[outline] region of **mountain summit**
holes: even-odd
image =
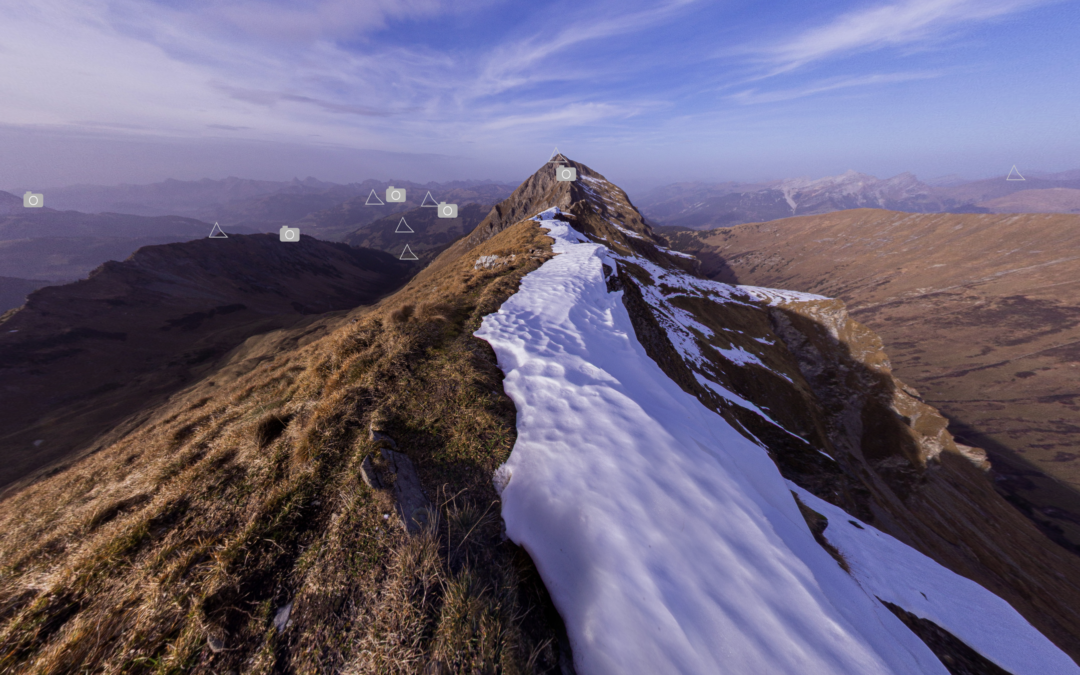
[[[818,295],[719,283],[699,276],[697,259],[668,249],[619,188],[585,165],[560,156],[539,170],[398,292],[357,309],[309,342],[255,336],[227,365],[154,407],[97,452],[0,501],[0,668],[28,671],[353,672],[730,673],[1080,673],[1080,576],[1072,560],[995,493],[985,476],[986,454],[953,441],[941,416],[893,374],[879,337],[850,318],[842,302]],[[576,181],[555,180],[556,163],[577,168]]]

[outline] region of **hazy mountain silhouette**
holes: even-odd
[[[1006,181],[1005,177],[976,181],[964,181],[953,178],[940,179],[938,187],[921,182],[912,174],[906,172],[885,180],[850,170],[842,175],[818,179],[791,179],[760,184],[719,183],[682,183],[659,188],[645,194],[640,201],[642,213],[656,224],[693,229],[703,229],[859,208],[877,208],[916,213],[953,213],[1028,212],[1067,212],[1073,210],[1075,202],[1071,195],[1056,194],[1051,198],[1044,192],[1024,197],[1029,191],[1043,191],[1054,188],[1077,189],[1080,183],[1073,172],[1030,177],[1024,181]],[[1008,201],[994,201],[1014,193],[1019,196]]]

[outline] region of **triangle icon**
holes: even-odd
[[[549,163],[557,156],[561,154],[559,150],[556,145],[548,160],[548,164]]]
[[[216,221],[208,238],[218,238],[216,239],[228,238],[227,236],[220,227],[220,226]]]
[[[1024,181],[1026,180],[1020,173],[1014,164],[1011,171],[1006,179],[1008,181]]]
[[[419,258],[412,252],[410,246],[406,245],[399,259],[409,261],[415,261]]]
[[[438,206],[435,200],[431,195],[430,191],[428,191],[420,207],[430,207],[437,208]]]
[[[402,217],[396,229],[395,228],[395,233],[414,233],[414,231],[407,223],[404,217]]]
[[[376,193],[374,189],[372,189],[370,194],[366,200],[365,205],[386,205],[379,197]]]

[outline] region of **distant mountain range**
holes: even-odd
[[[215,221],[230,235],[277,231],[281,225],[298,226],[303,234],[330,241],[349,240],[352,244],[382,249],[399,256],[406,242],[419,254],[426,250],[433,256],[478,223],[493,205],[508,196],[514,187],[489,181],[460,181],[422,184],[401,180],[340,185],[311,179],[277,182],[230,178],[222,180],[180,181],[172,180],[146,185],[93,186],[81,185],[45,191],[45,209],[24,209],[21,196],[0,190],[0,312],[21,305],[28,291],[48,283],[81,279],[107,260],[123,260],[142,247],[206,238]],[[405,213],[417,227],[415,235],[407,240],[394,236],[372,239],[357,231],[386,218],[374,231],[392,235],[399,219],[390,216]],[[436,221],[435,208],[419,207],[430,193],[430,202],[459,203],[461,218]],[[407,202],[366,205],[373,190],[382,202],[389,184],[407,189]]]
[[[852,171],[840,175],[813,180],[802,178],[754,184],[736,183],[680,183],[657,188],[638,199],[637,204],[644,215],[655,224],[701,230],[752,222],[761,222],[799,215],[811,215],[856,208],[874,208],[920,213],[1080,212],[1080,171],[1026,176],[1024,180],[1006,180],[1006,176],[978,181],[961,181],[952,176],[938,179],[935,186],[919,180],[911,172],[884,179]]]
[[[416,182],[399,180],[336,184],[311,177],[289,181],[267,181],[233,178],[191,181],[170,180],[144,185],[77,185],[45,190],[45,209],[25,209],[20,195],[0,191],[0,277],[7,277],[0,298],[0,312],[22,303],[22,291],[42,283],[80,279],[106,260],[123,260],[141,247],[203,238],[216,221],[230,234],[276,232],[281,225],[298,226],[305,235],[380,249],[399,256],[406,242],[417,255],[434,256],[471,229],[499,202],[511,194],[513,185],[491,181]],[[854,171],[819,179],[798,178],[760,183],[677,183],[655,189],[634,200],[641,212],[652,224],[698,230],[865,207],[922,213],[1080,213],[1080,169],[1056,174],[1029,173],[1024,181],[1007,181],[1005,176],[973,182],[951,175],[924,182],[907,172],[884,180]],[[458,203],[462,218],[439,222],[433,210],[420,206],[430,193],[432,202]],[[408,202],[368,205],[371,192],[383,202],[387,186],[406,188]],[[394,231],[404,215],[415,233],[403,238]]]
[[[402,179],[386,181],[368,180],[358,183],[336,184],[311,177],[289,181],[263,181],[231,177],[218,180],[181,181],[172,179],[152,184],[138,185],[124,184],[115,186],[77,185],[45,190],[46,206],[56,209],[152,216],[177,215],[220,223],[224,226],[250,225],[269,226],[298,222],[321,211],[334,209],[353,200],[362,205],[373,189],[382,198],[388,185],[405,188],[408,194],[408,203],[388,205],[388,210],[402,210],[420,205],[429,190],[435,200],[452,202],[463,193],[492,194],[499,196],[492,203],[507,196],[515,186],[486,181],[461,181],[418,183]],[[368,210],[354,213],[364,224],[387,214]],[[348,231],[338,231],[342,237]]]

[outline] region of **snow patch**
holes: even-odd
[[[772,306],[778,306],[786,303],[799,302],[808,302],[826,300],[831,299],[825,296],[795,291],[741,285],[736,287],[741,291],[756,299],[767,303]]]

